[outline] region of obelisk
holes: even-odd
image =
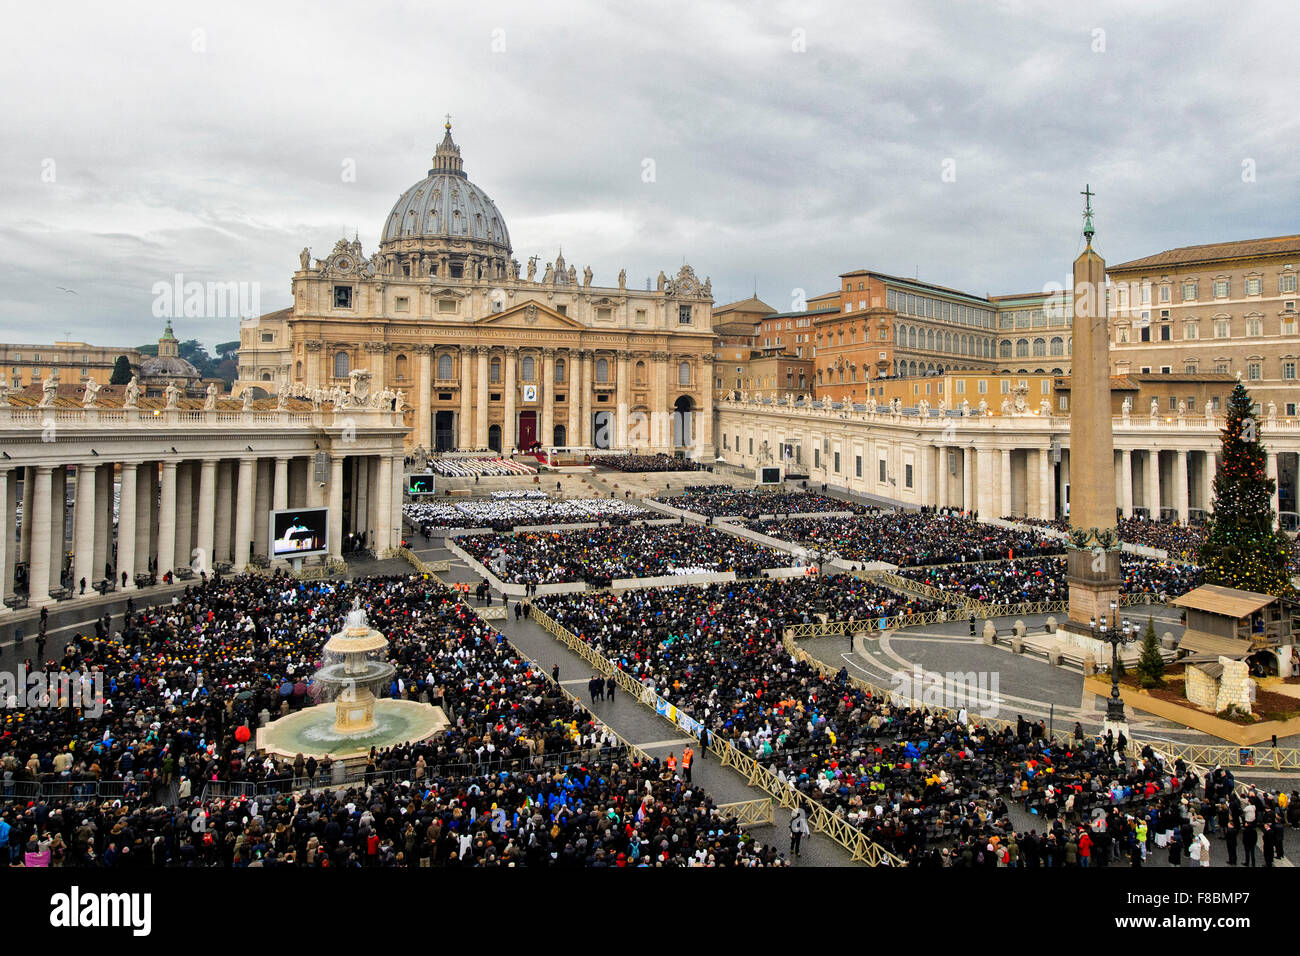
[[[1077,634],[1092,636],[1094,626],[1099,637],[1101,624],[1112,630],[1116,623],[1111,601],[1118,605],[1121,576],[1119,543],[1117,534],[1112,419],[1108,356],[1109,340],[1104,260],[1094,251],[1090,186],[1083,191],[1086,198],[1084,235],[1088,245],[1073,264],[1073,340],[1070,423],[1070,546],[1068,554],[1069,629]]]

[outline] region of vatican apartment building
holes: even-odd
[[[1300,337],[1297,333],[1300,262],[1300,234],[1176,248],[1109,267],[1111,323],[1111,362],[1113,374],[1164,375],[1218,373],[1241,377],[1263,413],[1273,402],[1280,417],[1295,419],[1300,401],[1297,366],[1300,361]]]

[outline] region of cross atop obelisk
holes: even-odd
[[[1091,205],[1091,199],[1095,194],[1090,189],[1090,184],[1085,184],[1085,190],[1080,193],[1085,196],[1084,226],[1083,233],[1089,247],[1095,234],[1095,230],[1093,226],[1092,217],[1093,213]]]

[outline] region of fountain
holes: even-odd
[[[325,643],[322,667],[313,676],[313,684],[320,688],[319,704],[281,718],[257,730],[257,749],[292,758],[297,754],[343,758],[367,755],[371,747],[384,747],[427,739],[449,724],[441,708],[417,702],[376,696],[392,679],[397,670],[387,659],[387,637],[371,626],[357,596],[342,628]],[[334,701],[332,720],[326,702]]]

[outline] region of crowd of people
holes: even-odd
[[[56,866],[492,866],[708,866],[780,864],[774,850],[752,841],[718,811],[707,794],[655,760],[639,760],[620,747],[613,735],[458,600],[455,592],[415,575],[308,584],[280,575],[214,579],[189,588],[172,603],[127,613],[118,630],[98,621],[96,636],[79,636],[50,667],[105,672],[109,680],[99,718],[58,707],[8,711],[0,741],[4,801],[0,801],[0,856],[6,862]],[[360,598],[372,625],[389,636],[390,659],[399,667],[390,694],[441,705],[452,725],[431,741],[370,752],[364,786],[327,793],[304,793],[309,783],[329,781],[329,761],[261,757],[239,742],[238,728],[255,725],[260,710],[287,712],[312,697],[280,689],[311,679],[325,638],[339,628],[354,597]],[[18,787],[29,782],[111,781],[123,783],[120,797],[18,797]],[[301,786],[292,795],[203,800],[202,789],[209,781],[293,782]]]
[[[594,587],[604,587],[616,579],[733,571],[740,577],[758,576],[763,570],[790,565],[793,560],[790,556],[712,528],[674,526],[622,527],[540,532],[522,532],[511,535],[485,534],[460,536],[455,542],[476,560],[492,569],[499,579],[510,583],[539,585],[552,583],[585,582]]]
[[[818,582],[800,579],[796,582],[757,582],[594,595],[550,595],[537,600],[535,606],[704,726],[706,734],[729,741],[799,791],[849,820],[877,844],[920,866],[1104,866],[1119,860],[1138,867],[1160,848],[1177,864],[1195,841],[1195,860],[1209,862],[1210,842],[1199,837],[1220,823],[1230,862],[1236,862],[1237,834],[1249,825],[1269,832],[1250,835],[1272,845],[1266,864],[1281,852],[1281,828],[1300,823],[1285,794],[1237,794],[1229,774],[1219,769],[1202,780],[1180,760],[1170,762],[1148,748],[1134,754],[1125,739],[1086,737],[1077,724],[1073,741],[1049,739],[1042,721],[995,728],[963,709],[954,715],[915,707],[852,686],[844,669],[832,676],[792,657],[780,643],[783,626],[809,618],[810,596],[801,590]],[[1014,803],[1041,820],[1040,827],[1013,826],[1009,807]],[[842,582],[826,581],[833,594]]]
[[[440,457],[429,459],[426,464],[426,471],[450,478],[491,477],[519,475],[532,475],[537,473],[536,467],[525,463],[499,457]]]
[[[856,563],[885,562],[902,567],[988,560],[1026,556],[1062,554],[1065,543],[1032,530],[1004,528],[978,522],[971,517],[950,513],[895,511],[874,511],[851,518],[794,518],[786,520],[752,520],[747,525],[751,530],[822,551],[830,556]]]
[[[959,596],[990,605],[1010,605],[1068,600],[1067,561],[1059,556],[1010,561],[1005,560],[900,569],[901,576]],[[1121,595],[1146,594],[1161,601],[1181,595],[1200,585],[1203,571],[1195,565],[1125,556],[1121,561]]]
[[[585,498],[553,499],[531,496],[523,497],[452,501],[408,502],[403,505],[403,514],[409,525],[427,537],[435,529],[458,528],[470,529],[489,528],[495,531],[508,531],[517,526],[573,524],[598,522],[621,523],[659,516],[627,500],[608,498]]]
[[[1166,551],[1169,557],[1195,560],[1205,539],[1205,531],[1203,527],[1133,517],[1121,519],[1117,528],[1122,541]]]
[[[705,468],[701,463],[688,459],[661,453],[647,455],[637,454],[608,454],[591,456],[590,463],[598,467],[628,473],[638,473],[700,471]]]
[[[846,500],[833,498],[814,492],[787,492],[720,489],[706,488],[688,491],[679,495],[661,494],[652,499],[692,513],[714,518],[725,517],[756,519],[761,515],[817,514],[833,512],[850,512],[863,515],[869,511],[868,507]]]

